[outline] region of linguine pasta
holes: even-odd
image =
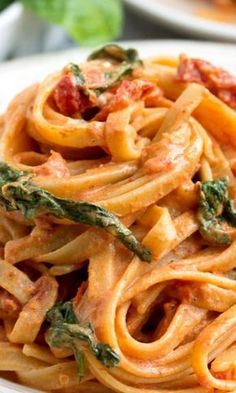
[[[141,61],[135,50],[125,50],[115,45],[109,45],[90,56],[81,66],[71,64],[16,96],[1,119],[0,212],[0,370],[3,376],[40,390],[61,393],[83,392],[172,393],[236,392],[236,216],[233,203],[236,197],[235,170],[236,145],[235,80],[228,73],[199,60],[180,58],[180,63],[156,58]]]

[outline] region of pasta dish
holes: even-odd
[[[223,7],[231,5],[235,3],[235,0],[211,0],[211,2],[217,6]]]
[[[181,55],[178,61],[167,58],[140,59],[136,50],[110,44],[92,53],[83,65],[69,64],[40,83],[29,87],[15,97],[1,118],[0,169],[0,320],[0,366],[1,376],[45,392],[66,393],[110,393],[173,393],[236,392],[236,211],[234,205],[236,198],[236,77],[206,61]]]
[[[201,8],[197,10],[197,15],[204,18],[224,23],[234,23],[236,22],[236,18],[235,14],[236,10],[236,4],[235,0],[205,0],[201,3],[206,3],[206,7],[201,7]]]

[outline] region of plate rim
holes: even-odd
[[[217,51],[226,50],[235,50],[236,46],[234,42],[216,42],[209,40],[187,39],[168,39],[164,38],[164,39],[153,38],[151,39],[120,40],[111,42],[119,45],[128,47],[129,46],[137,46],[143,48],[144,50],[155,45],[166,45],[185,46],[190,48],[195,47],[203,47],[201,48]],[[12,59],[0,62],[0,72],[8,72],[18,66],[23,66],[28,63],[32,64],[38,64],[38,60],[46,61],[49,57],[50,63],[54,57],[56,63],[57,59],[68,56],[74,56],[78,55],[79,59],[85,56],[92,51],[93,51],[94,47],[77,47],[60,51],[41,53],[36,54],[22,57],[16,59]],[[136,0],[123,0],[126,1],[138,1]],[[96,45],[95,49],[98,47]],[[144,0],[137,0],[142,1]]]
[[[194,36],[205,37],[207,33],[208,38],[216,38],[220,40],[228,40],[231,42],[236,42],[236,25],[232,24],[222,23],[216,21],[212,21],[189,14],[183,18],[183,14],[186,14],[182,11],[174,7],[173,11],[170,5],[161,4],[160,2],[155,3],[155,0],[148,0],[144,2],[141,0],[123,0],[127,5],[132,7],[136,12],[140,11],[153,20],[159,21],[163,25],[170,26],[176,31],[181,31],[187,33],[191,32]]]

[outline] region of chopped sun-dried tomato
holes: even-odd
[[[97,97],[95,93],[88,94],[88,90],[83,86],[77,85],[73,78],[70,74],[66,74],[61,79],[56,86],[52,96],[57,107],[60,113],[66,116],[72,116],[76,114],[81,114],[86,119],[94,118],[94,120],[105,121],[109,113],[123,109],[132,103],[142,98],[144,101],[146,106],[156,106],[158,101],[163,95],[162,91],[154,82],[139,80],[123,80],[117,88],[112,88]]]
[[[57,107],[61,114],[68,116],[72,116],[76,113],[84,113],[88,109],[94,106],[94,104],[91,100],[89,96],[84,93],[82,88],[76,84],[73,80],[70,75],[64,75],[58,83],[53,93],[53,98]]]
[[[149,99],[149,105],[151,100],[156,102],[157,98],[162,96],[162,91],[157,87],[155,83],[148,81],[136,80],[123,80],[120,85],[112,96],[108,102],[96,116],[96,120],[105,120],[109,113],[123,109],[130,105],[131,103],[136,101],[142,98],[144,101]]]
[[[233,369],[229,369],[229,370],[219,372],[215,372],[214,374],[216,378],[226,380],[230,380],[234,379],[234,371]]]
[[[68,75],[65,75],[58,83],[53,93],[53,97],[55,101],[57,107],[62,114],[68,116],[72,115],[80,109],[80,94],[78,90],[76,88],[71,79]]]
[[[220,68],[215,67],[210,63],[206,61],[198,59],[191,59],[184,55],[180,55],[180,63],[177,72],[177,80],[183,82],[193,82],[202,84],[206,87],[215,95],[227,104],[233,108],[236,108],[236,77],[232,76],[230,73]]]

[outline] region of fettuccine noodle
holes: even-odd
[[[0,319],[0,371],[20,383],[44,391],[63,393],[79,392],[172,393],[236,392],[236,229],[230,228],[231,243],[222,245],[210,242],[200,233],[199,204],[201,183],[227,177],[229,194],[232,201],[236,200],[236,113],[226,100],[219,98],[221,93],[197,81],[179,80],[175,63],[168,59],[148,59],[120,77],[112,86],[98,92],[98,88],[120,67],[119,61],[109,58],[99,58],[82,63],[80,72],[85,76],[85,82],[71,71],[70,66],[48,77],[41,83],[30,87],[15,97],[1,119],[0,159],[14,168],[30,173],[34,184],[58,197],[95,203],[117,216],[152,253],[151,263],[143,261],[112,236],[100,228],[77,223],[43,213],[29,219],[19,211],[0,210]],[[97,358],[86,343],[80,343],[86,362],[84,375],[79,379],[72,349],[62,345],[52,345],[47,338],[49,323],[46,319],[47,312],[56,304],[72,299],[75,316],[84,323],[91,322],[97,342],[107,344],[117,355],[119,360],[114,367],[108,367]]]

